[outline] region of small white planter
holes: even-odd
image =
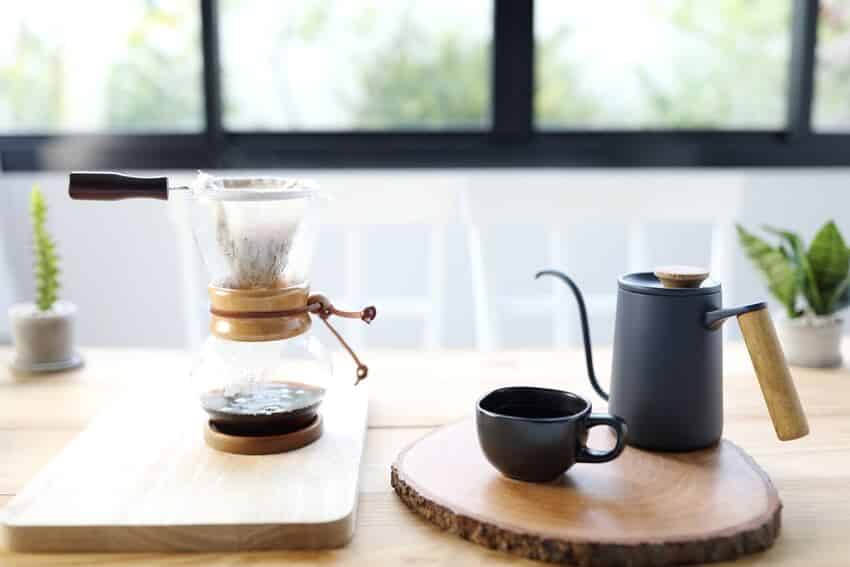
[[[804,316],[796,319],[778,319],[777,324],[777,332],[788,363],[793,366],[797,366],[817,368],[830,368],[840,366],[843,362],[840,348],[843,329],[843,319],[837,316],[816,317],[812,316]]]
[[[77,309],[73,303],[58,300],[49,311],[42,312],[32,303],[15,304],[9,309],[12,331],[16,352],[16,357],[12,364],[13,369],[25,372],[45,372],[62,370],[76,367],[82,364],[81,359],[74,349],[74,322]]]

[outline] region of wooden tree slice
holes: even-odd
[[[534,559],[585,566],[660,566],[728,560],[769,548],[779,534],[781,503],[769,478],[745,452],[725,439],[715,448],[689,453],[653,453],[628,447],[618,459],[606,464],[577,464],[556,482],[545,484],[523,483],[502,477],[484,458],[478,444],[474,421],[468,420],[436,430],[403,451],[393,465],[391,481],[396,493],[409,508],[437,526],[483,546]],[[591,443],[598,446],[605,442],[601,436],[594,436]]]

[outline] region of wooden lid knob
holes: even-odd
[[[697,288],[708,277],[709,273],[706,269],[692,266],[676,265],[657,267],[653,273],[661,282],[665,288]]]

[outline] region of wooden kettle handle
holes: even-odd
[[[737,318],[778,438],[783,441],[793,440],[806,436],[809,432],[809,426],[768,310],[764,308],[742,313]]]

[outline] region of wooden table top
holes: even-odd
[[[395,565],[405,563],[451,565],[524,563],[518,558],[489,550],[444,533],[412,514],[398,499],[389,485],[390,465],[400,450],[435,427],[471,415],[477,397],[495,387],[513,384],[544,385],[570,389],[597,401],[587,382],[582,352],[574,351],[518,351],[483,354],[465,351],[376,351],[363,354],[370,367],[370,403],[369,428],[362,471],[360,508],[356,536],[346,548],[331,551],[267,552],[228,554],[100,554],[22,555],[0,551],[0,567],[40,565],[252,565]],[[725,355],[726,425],[724,435],[749,452],[772,478],[784,503],[782,534],[772,550],[737,561],[735,565],[804,566],[808,567],[844,565],[850,557],[850,370],[792,370],[812,430],[809,437],[785,444],[776,439],[743,344],[728,344]],[[78,371],[35,377],[13,377],[7,369],[11,349],[0,347],[0,507],[10,499],[98,413],[134,384],[186,379],[190,355],[178,350],[83,349],[87,365]],[[595,360],[600,377],[609,375],[611,350],[600,349]],[[350,361],[340,357],[338,369],[349,369]],[[605,409],[603,403],[595,401],[595,410]],[[525,565],[542,565],[528,560]]]

